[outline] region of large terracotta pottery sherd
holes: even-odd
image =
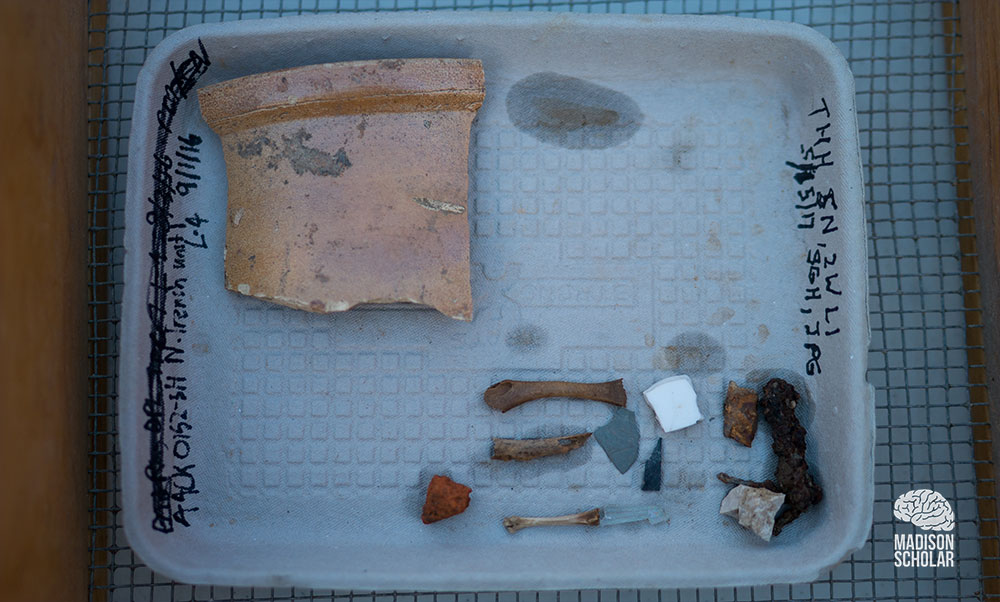
[[[229,187],[225,266],[226,288],[294,308],[318,312],[342,311],[363,303],[412,302],[429,306],[453,318],[471,321],[472,309],[469,268],[468,155],[471,123],[484,98],[484,74],[478,59],[403,59],[322,64],[244,77],[203,88],[199,93],[202,115],[222,140]]]

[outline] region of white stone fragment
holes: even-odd
[[[664,432],[669,432],[682,429],[690,426],[701,420],[702,416],[697,405],[697,398],[690,378],[684,374],[666,378],[656,383],[643,392],[643,396],[656,415],[657,420]]]
[[[730,490],[728,494],[724,498],[720,507],[720,514],[734,518],[738,520],[739,516],[739,507],[743,499],[745,492],[748,487],[741,485]]]
[[[765,489],[739,485],[731,490],[724,498],[720,507],[720,514],[736,518],[743,527],[749,529],[765,541],[770,540],[774,526],[774,520],[784,501],[786,495]]]

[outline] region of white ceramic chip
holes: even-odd
[[[664,432],[670,432],[683,429],[695,424],[703,418],[698,408],[697,401],[697,396],[690,378],[686,375],[679,375],[662,379],[643,392],[643,396],[654,412],[657,420]]]

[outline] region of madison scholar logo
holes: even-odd
[[[895,501],[893,510],[895,519],[911,523],[925,532],[894,534],[894,562],[896,567],[954,567],[954,534],[948,533],[954,529],[954,512],[949,502],[938,492],[927,489],[910,490],[899,496]]]

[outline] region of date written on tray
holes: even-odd
[[[197,213],[183,214],[174,206],[175,197],[185,197],[198,187],[202,139],[194,134],[183,135],[173,131],[173,121],[180,105],[187,97],[210,64],[207,52],[199,40],[197,50],[191,50],[186,59],[177,64],[171,63],[173,77],[165,87],[157,117],[157,135],[153,155],[152,194],[148,200],[151,206],[145,217],[150,227],[152,264],[147,289],[147,310],[150,320],[150,351],[147,369],[147,396],[143,404],[144,428],[149,434],[150,455],[144,473],[150,482],[153,511],[152,529],[164,533],[174,532],[176,525],[190,526],[189,514],[198,510],[190,498],[198,493],[194,473],[195,465],[191,460],[191,419],[192,385],[187,378],[174,375],[185,361],[183,341],[188,331],[189,315],[186,269],[189,254],[208,248],[203,225],[208,222]]]

